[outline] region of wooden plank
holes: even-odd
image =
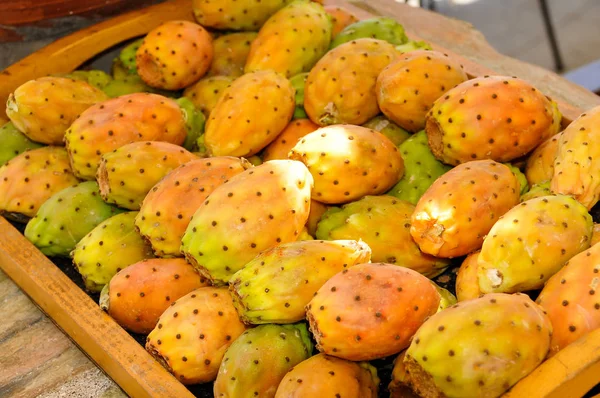
[[[2,234],[0,241],[0,266],[57,324],[64,331],[112,378],[132,397],[166,397],[179,398],[194,397],[191,393],[146,352],[132,337],[106,314],[57,267],[36,248],[4,218],[0,217],[0,230]],[[46,338],[42,334],[37,338]]]

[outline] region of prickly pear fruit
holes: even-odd
[[[456,279],[455,291],[458,301],[463,301],[481,297],[483,294],[479,288],[478,273],[478,258],[481,251],[477,251],[470,254],[465,258],[458,271]]]
[[[81,275],[82,275],[87,290],[99,293],[117,272],[139,261],[153,257],[151,248],[134,229],[134,222],[137,212],[126,212],[114,216],[106,220],[97,226],[88,234],[80,240],[71,254],[74,264]]]
[[[121,207],[133,210],[139,210],[143,200],[153,186],[172,170],[185,163],[197,159],[197,156],[176,145],[158,141],[143,141],[141,142],[133,142],[103,156],[97,174],[97,179],[102,197],[106,202],[116,204]]]
[[[600,199],[600,184],[598,177],[600,173],[600,144],[598,140],[600,136],[600,106],[584,113],[567,127],[560,136],[554,166],[554,170],[551,182],[551,188],[553,192],[572,196],[590,210]]]
[[[371,38],[386,41],[393,45],[400,45],[408,42],[408,38],[405,33],[403,26],[393,19],[388,17],[376,17],[356,22],[345,27],[341,32],[336,35],[331,44],[330,48],[335,48],[347,42],[363,38]]]
[[[308,119],[298,119],[291,121],[288,125],[274,141],[266,147],[263,153],[263,160],[266,161],[278,159],[288,159],[288,154],[292,148],[296,145],[299,139],[316,130],[320,127]]]
[[[193,103],[187,97],[182,97],[176,100],[176,101],[184,115],[187,133],[186,138],[182,146],[189,151],[193,151],[198,149],[197,141],[204,131],[205,121],[205,117],[201,110],[197,109]]]
[[[273,160],[243,172],[229,179],[227,183],[217,187],[195,213],[182,239],[182,251],[186,257],[201,273],[215,284],[226,284],[229,278],[262,251],[281,244],[295,241],[308,218],[310,202],[310,193],[313,183],[311,175],[302,163],[289,160]]]
[[[98,186],[95,181],[88,181],[73,187],[66,188],[56,193],[41,205],[37,213],[28,223],[24,233],[27,238],[47,256],[68,256],[79,241],[99,224],[110,217],[123,211],[104,202],[100,195]]]
[[[585,207],[572,198],[564,195],[538,197],[524,202],[510,210],[493,226],[485,240],[478,259],[478,273],[479,287],[483,293],[500,292],[510,293],[538,289],[572,257],[590,246],[593,224],[592,219]]]
[[[185,89],[184,94],[185,97],[192,101],[195,106],[202,111],[206,118],[209,118],[209,115],[216,105],[226,88],[230,86],[234,79],[228,76],[213,76],[202,79]]]
[[[80,114],[94,104],[108,98],[102,91],[82,80],[50,76],[31,80],[20,86],[9,96],[6,106],[6,113],[15,126],[31,140],[50,145],[62,145],[65,132]]]
[[[560,125],[554,118],[554,106],[551,101],[531,85],[521,79],[502,76],[492,76],[472,79],[457,86],[435,101],[426,121],[426,129],[431,149],[438,159],[448,164],[455,165],[476,159],[491,159],[501,162],[507,162],[527,154],[545,140],[558,132]]]
[[[482,160],[464,163],[447,172],[435,181],[420,199],[412,216],[410,232],[413,238],[423,252],[439,257],[451,258],[465,255],[480,248],[486,235],[498,219],[519,202],[519,184],[515,176],[508,167],[492,160]]]
[[[542,290],[536,301],[546,312],[554,328],[550,349],[552,355],[589,332],[600,327],[600,300],[596,294],[600,287],[600,246],[595,245],[571,258],[560,271],[550,278]]]
[[[137,74],[136,55],[137,51],[142,44],[145,38],[141,38],[132,42],[122,49],[118,56],[119,60],[128,73],[133,75]]]
[[[593,231],[592,235],[591,244],[592,246],[599,242],[600,242],[600,224],[598,223],[594,223],[593,227]]]
[[[323,56],[311,70],[307,79],[305,88],[304,109],[311,120],[321,126],[346,123],[359,125],[364,123],[378,114],[379,110],[376,99],[375,83],[380,71],[399,55],[392,45],[384,41],[372,39],[359,39],[341,45]]]
[[[554,172],[554,163],[558,150],[559,140],[563,133],[559,133],[548,139],[538,146],[530,155],[527,160],[525,172],[528,182],[532,185],[538,184],[552,179]]]
[[[12,122],[8,122],[0,127],[0,142],[2,142],[2,146],[0,148],[0,166],[4,165],[11,159],[28,150],[40,148],[44,145],[32,141],[15,127],[15,126]]]
[[[158,93],[160,90],[155,89],[145,84],[143,80],[137,75],[128,75],[121,78],[110,81],[102,90],[111,98],[114,98],[125,95],[136,93],[148,92],[149,93]]]
[[[402,177],[404,170],[402,158],[397,148],[392,141],[382,134],[373,130],[359,126],[349,125],[335,125],[319,129],[303,137],[292,149],[289,155],[290,159],[299,160],[307,166],[313,176],[315,183],[315,188],[312,193],[312,198],[320,202],[333,204],[349,202],[360,198],[366,195],[375,195],[383,193],[390,189]]]
[[[357,17],[348,10],[342,7],[334,6],[325,6],[324,8],[326,12],[330,15],[332,22],[332,38],[334,38],[345,28],[349,25],[359,21]]]
[[[398,147],[404,163],[405,171],[403,176],[400,180],[388,193],[388,194],[416,205],[419,200],[435,180],[451,169],[451,167],[444,164],[437,159],[432,153],[429,147],[425,131],[421,131],[407,139]]]
[[[304,95],[305,83],[309,73],[301,73],[294,76],[289,79],[291,84],[295,91],[295,108],[294,112],[293,119],[306,119],[307,115],[304,109]]]
[[[252,42],[244,70],[246,73],[267,70],[272,70],[284,75],[288,78],[302,72],[308,72],[328,50],[331,39],[332,24],[330,16],[326,13],[322,5],[306,0],[296,0],[280,10],[268,19],[260,30],[256,39]]]
[[[307,232],[312,236],[316,236],[317,226],[321,218],[328,208],[329,207],[317,201],[311,200],[309,216],[306,225]]]
[[[406,367],[404,361],[406,351],[402,351],[394,360],[394,366],[392,372],[392,378],[388,388],[390,392],[390,398],[417,398],[417,396],[413,394],[412,390],[410,388],[407,373]]]
[[[201,287],[180,298],[173,304],[160,316],[157,326],[147,337],[146,349],[182,383],[188,385],[209,382],[216,378],[223,357],[228,347],[245,331],[245,326],[239,319],[230,295],[226,288]]]
[[[163,141],[178,145],[183,144],[187,135],[186,124],[183,113],[176,102],[160,95],[144,93],[137,93],[119,97],[94,105],[83,112],[67,131],[65,135],[65,141],[73,171],[78,178],[90,180],[95,178],[102,155],[112,151],[126,144],[137,141]]]
[[[182,237],[194,213],[216,187],[226,182],[232,177],[251,167],[247,160],[231,157],[213,157],[215,158],[193,160],[172,171],[153,187],[144,199],[139,213],[136,218],[135,223],[141,235],[151,244],[156,255],[162,257],[181,256],[180,248]]]
[[[314,237],[308,233],[307,227],[305,226],[302,230],[298,236],[297,241],[313,241],[314,239]]]
[[[410,235],[410,219],[414,209],[413,204],[388,196],[368,196],[339,208],[331,207],[322,217],[317,228],[316,235],[317,239],[350,239],[363,241],[372,249],[372,262],[384,262],[410,268],[429,277],[433,277],[442,272],[450,264],[447,260],[438,258],[422,253]]]
[[[213,60],[207,75],[210,76],[226,76],[232,78],[236,78],[240,76],[244,73],[244,68],[250,50],[251,44],[257,37],[257,33],[253,32],[240,32],[223,35],[213,40],[214,54]]]
[[[227,349],[214,385],[214,396],[233,398],[245,396],[252,396],[270,398],[274,397],[278,386],[286,374],[294,367],[311,356],[313,347],[308,331],[304,323],[290,325],[262,325],[246,331]]]
[[[408,42],[404,44],[398,45],[394,48],[401,53],[405,53],[413,51],[422,50],[433,50],[433,49],[430,44],[424,41],[417,41],[409,40]]]
[[[413,335],[428,317],[436,313],[441,297],[431,282],[425,277],[410,269],[388,264],[375,263],[357,265],[337,274],[321,287],[307,307],[307,317],[319,350],[327,354],[354,361],[376,359],[397,353],[407,347]]]
[[[50,146],[27,151],[15,157],[0,167],[0,215],[7,217],[19,222],[27,222],[29,217],[34,217],[41,205],[54,194],[68,187],[76,185],[78,181],[71,171],[67,151],[61,147]]]
[[[325,397],[368,398],[376,398],[378,394],[379,379],[377,375],[377,370],[367,362],[356,363],[324,354],[317,354],[295,366],[285,375],[278,388],[275,397],[280,398]]]
[[[378,104],[382,112],[389,118],[403,128],[412,132],[421,131],[425,126],[425,119],[428,112],[439,97],[459,84],[465,82],[468,78],[460,63],[444,54],[434,51],[419,50],[410,52],[401,56],[382,70],[377,79],[376,91]]]
[[[436,289],[440,296],[440,301],[437,312],[444,310],[456,304],[457,302],[457,297],[452,294],[449,290],[443,288],[436,284],[437,283],[432,282],[432,283]]]
[[[405,141],[411,136],[411,134],[393,122],[383,115],[380,115],[373,118],[361,126],[369,128],[384,134],[387,137],[397,146],[401,145]]]
[[[370,262],[371,250],[365,243],[350,240],[322,241],[309,240],[295,242],[275,247],[262,252],[231,277],[230,286],[235,305],[242,320],[248,324],[279,323],[292,323],[305,319],[305,307],[323,284],[336,274],[357,264]]]
[[[64,77],[85,81],[91,85],[103,91],[106,86],[113,80],[111,76],[105,72],[100,70],[76,70],[65,76]]]
[[[208,286],[208,282],[197,273],[192,266],[183,259],[148,259],[133,264],[118,272],[103,289],[100,301],[101,306],[119,325],[134,333],[148,334],[156,327],[159,317],[172,303],[185,295],[198,288]]]
[[[136,52],[136,59],[137,71],[140,76],[149,86],[169,90],[178,90],[190,85],[205,75],[211,64],[213,57],[213,50],[212,37],[202,26],[188,21],[168,21],[149,32]]]
[[[508,167],[514,175],[516,177],[519,187],[519,195],[523,195],[529,191],[529,185],[526,177],[524,173],[516,166],[510,163],[505,163],[504,165]]]
[[[276,138],[291,120],[294,110],[294,91],[289,81],[281,75],[272,71],[259,71],[261,72],[248,73],[237,79],[225,90],[210,114],[207,122],[205,136],[205,144],[210,153],[214,156],[250,156],[256,154]]]
[[[250,0],[193,0],[193,9],[195,17],[199,24],[208,27],[220,30],[241,30],[248,31],[258,30],[270,16],[286,5],[291,0],[263,0],[259,2]]]
[[[530,190],[521,196],[520,201],[524,202],[531,199],[543,196],[547,196],[552,194],[550,187],[550,181],[545,181],[545,182],[538,184],[532,186]]]

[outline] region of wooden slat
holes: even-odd
[[[19,285],[54,321],[65,332],[116,382],[132,397],[152,397],[181,398],[194,397],[191,393],[146,352],[131,336],[107,315],[57,267],[36,248],[4,218],[0,217],[0,230],[2,234],[0,241],[0,266],[15,283]]]

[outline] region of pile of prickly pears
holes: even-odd
[[[24,235],[46,255],[70,258],[85,287],[116,322],[132,333],[146,335],[146,350],[184,385],[202,384],[217,397],[405,397],[499,397],[559,350],[600,326],[600,246],[593,245],[600,237],[589,211],[600,200],[600,108],[590,110],[565,127],[556,103],[529,83],[515,77],[489,76],[470,79],[458,60],[408,39],[402,26],[387,17],[360,21],[347,10],[305,0],[196,0],[194,4],[196,22],[170,20],[124,48],[110,71],[77,71],[67,75],[39,77],[15,89],[5,108],[10,121],[0,129],[0,214],[26,226]]]

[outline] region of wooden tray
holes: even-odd
[[[0,216],[0,268],[26,292],[37,304],[89,356],[132,397],[175,397],[185,398],[194,396],[149,355],[130,335],[99,309],[98,305],[8,222]],[[600,104],[600,99],[550,72],[503,56],[492,50],[478,32],[468,29],[453,27],[453,42],[471,41],[477,45],[459,55],[442,46],[444,39],[431,38],[431,32],[451,29],[449,25],[462,23],[419,9],[415,9],[387,0],[368,0],[349,2],[345,0],[331,0],[324,3],[346,7],[361,18],[383,15],[392,16],[404,24],[409,35],[415,39],[423,38],[432,43],[434,48],[459,58],[471,77],[493,74],[515,74],[530,81],[544,92],[554,97],[565,117],[563,121],[566,125],[586,109]],[[0,72],[0,104],[5,102],[8,94],[25,81],[48,74],[70,72],[99,53],[129,39],[142,35],[165,21],[173,19],[193,20],[190,0],[174,0],[114,18],[75,33],[53,43]],[[596,330],[566,348],[544,363],[504,396],[512,398],[528,397],[575,398],[582,396],[600,381],[600,330]],[[486,54],[485,62],[474,62],[482,54]],[[497,66],[491,70],[485,64]],[[557,94],[556,87],[562,88]]]

